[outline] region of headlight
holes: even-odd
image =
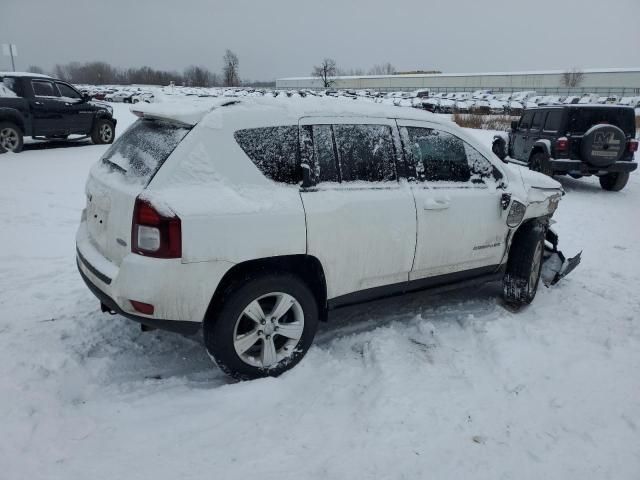
[[[510,227],[515,227],[521,222],[524,217],[526,210],[526,206],[520,202],[513,200],[508,214],[507,221],[507,225]]]

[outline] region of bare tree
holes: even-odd
[[[337,66],[335,60],[329,58],[325,58],[319,66],[314,66],[313,69],[312,76],[318,77],[322,80],[324,88],[328,88],[332,86],[336,81],[331,78],[336,76],[337,72]]]
[[[374,65],[368,72],[369,75],[392,75],[396,73],[396,69],[391,63],[387,62],[379,65]]]
[[[194,66],[187,67],[184,71],[183,78],[185,83],[187,86],[206,87],[214,86],[217,81],[217,76],[206,68],[201,66]]]
[[[228,48],[223,58],[223,80],[225,86],[240,86],[239,73],[239,61],[237,55],[230,50]]]
[[[566,87],[578,87],[582,82],[584,78],[584,72],[576,68],[567,71],[562,74],[561,84]]]

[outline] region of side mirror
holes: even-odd
[[[311,169],[309,165],[305,163],[301,165],[303,177],[301,188],[309,188],[314,185],[313,184],[311,177]]]
[[[519,122],[518,120],[514,120],[512,121],[511,122],[511,130],[513,131],[517,130]]]
[[[82,98],[84,102],[89,102],[91,100],[91,96],[89,94],[85,93],[86,94],[83,94]]]

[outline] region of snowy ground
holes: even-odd
[[[640,479],[640,240],[640,174],[635,174],[623,193],[604,193],[595,180],[561,179],[567,193],[556,215],[563,251],[572,254],[583,248],[583,264],[556,288],[541,290],[532,306],[514,315],[499,306],[499,288],[494,285],[435,297],[421,294],[335,312],[302,364],[280,378],[233,384],[212,367],[199,341],[163,332],[141,333],[137,325],[120,317],[104,316],[76,272],[73,239],[84,202],[83,187],[89,168],[106,148],[97,145],[45,149],[32,144],[20,155],[0,155],[0,478],[9,480],[36,479],[345,479]],[[119,131],[135,119],[123,105],[115,105]]]

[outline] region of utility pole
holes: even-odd
[[[11,58],[12,69],[15,73],[15,59],[14,57],[18,56],[16,44],[4,44],[2,45],[3,53],[6,56],[10,56]]]

